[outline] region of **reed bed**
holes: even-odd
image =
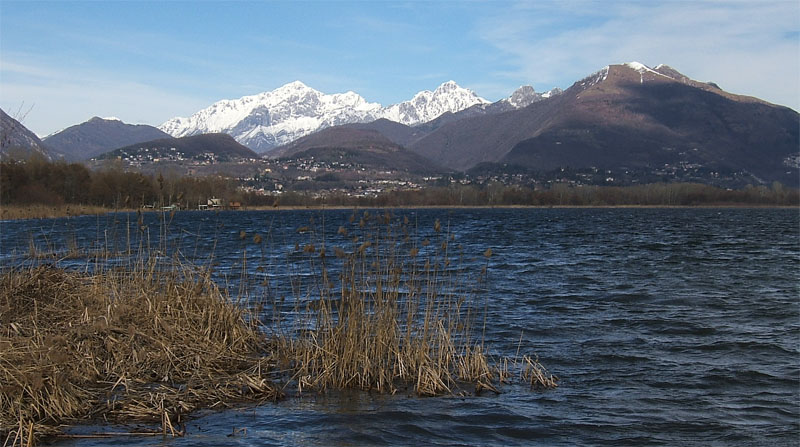
[[[68,253],[86,256],[92,267],[79,272],[58,268],[58,261],[31,243],[30,258],[37,261],[0,275],[0,437],[6,445],[30,445],[43,436],[60,434],[64,425],[98,420],[123,422],[140,421],[157,424],[160,429],[137,434],[181,435],[186,415],[200,408],[223,408],[247,402],[258,403],[280,399],[288,393],[322,392],[345,388],[422,395],[499,393],[499,385],[514,379],[538,389],[557,387],[557,380],[533,356],[495,359],[485,341],[489,305],[486,290],[491,248],[483,252],[483,267],[474,273],[475,262],[467,263],[455,237],[438,220],[424,232],[413,222],[386,214],[354,213],[333,238],[311,224],[296,230],[308,237],[307,243],[297,245],[289,256],[306,264],[312,273],[291,278],[292,301],[271,289],[265,273],[290,266],[261,265],[253,270],[250,244],[257,245],[263,259],[269,236],[239,232],[243,253],[236,297],[212,280],[212,261],[205,269],[179,260],[179,249],[167,259],[165,246],[150,250],[143,235],[126,264],[111,263],[95,250],[85,250],[68,241]],[[163,215],[161,232],[165,235],[175,214]],[[259,292],[249,289],[253,279],[262,286]],[[146,232],[139,214],[136,227]]]
[[[179,435],[182,416],[198,408],[225,407],[244,400],[266,401],[278,399],[282,393],[267,377],[273,365],[265,347],[266,339],[252,319],[204,275],[179,265],[168,271],[151,263],[133,270],[105,271],[88,276],[48,266],[41,266],[6,272],[0,280],[0,437],[6,445],[28,445],[36,436],[57,434],[61,425],[100,418],[109,421],[154,421],[160,423],[164,434]]]

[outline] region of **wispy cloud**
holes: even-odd
[[[800,45],[796,36],[800,22],[800,4],[794,1],[760,2],[676,2],[584,2],[520,4],[510,12],[500,13],[481,22],[479,29],[480,36],[512,59],[513,69],[493,73],[498,77],[549,85],[563,84],[565,79],[575,80],[608,64],[636,60],[651,65],[666,63],[695,78],[714,81],[731,92],[757,96],[796,108],[800,105]]]
[[[4,110],[16,110],[23,104],[32,107],[23,124],[39,136],[45,136],[61,129],[95,116],[116,116],[126,122],[157,125],[178,114],[187,114],[207,105],[203,100],[146,83],[120,79],[109,73],[87,72],[75,69],[56,68],[29,62],[21,63],[4,60],[0,67],[0,76],[2,83],[0,90],[1,105]]]

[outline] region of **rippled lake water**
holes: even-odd
[[[430,235],[437,217],[462,248],[465,268],[478,270],[485,262],[481,255],[489,247],[494,253],[489,263],[487,341],[497,356],[514,356],[522,335],[522,346],[561,379],[558,389],[535,392],[520,384],[504,385],[500,395],[426,398],[358,392],[340,392],[292,397],[277,403],[199,414],[188,423],[185,438],[119,438],[63,442],[59,445],[241,445],[245,446],[342,445],[797,445],[800,440],[800,215],[796,209],[508,209],[432,210],[395,210],[417,225],[420,238]],[[303,273],[291,253],[310,236],[295,231],[303,225],[316,230],[315,237],[335,241],[337,227],[347,221],[351,211],[177,212],[170,223],[166,243],[159,242],[158,214],[144,214],[149,236],[140,238],[135,215],[93,216],[65,219],[0,222],[0,258],[5,266],[23,262],[32,240],[38,250],[68,254],[67,247],[146,245],[179,248],[185,257],[199,263],[207,262],[213,250],[219,280],[236,291],[244,257],[253,282],[265,274],[275,283]],[[265,251],[248,248],[239,238],[240,232],[263,235]],[[86,268],[85,259],[63,259],[62,265]],[[251,271],[260,263],[272,266],[272,271]],[[75,431],[99,431],[110,427],[77,427]]]

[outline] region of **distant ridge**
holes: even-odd
[[[336,162],[343,162],[383,170],[398,170],[421,174],[427,174],[441,172],[442,168],[431,161],[393,142],[376,130],[368,129],[359,129],[348,126],[339,126],[325,129],[297,140],[287,145],[277,148],[269,154],[271,158],[313,158],[317,161]]]
[[[428,113],[428,118],[433,118],[423,122],[415,122],[411,120],[411,124],[403,124],[397,116],[398,111],[410,106],[411,102],[402,103],[403,107],[393,106],[386,109],[394,111],[383,115],[394,116],[395,120],[384,117],[373,121],[342,124],[341,127],[365,130],[376,130],[393,142],[402,146],[407,147],[447,123],[457,121],[468,117],[499,113],[525,107],[533,103],[561,94],[561,90],[556,88],[544,93],[537,93],[531,86],[522,86],[514,92],[509,98],[505,98],[493,103],[485,101],[479,101],[466,108],[452,107],[455,111],[447,110],[441,113],[441,109]],[[422,92],[416,96],[429,99],[436,96],[438,92]],[[448,88],[455,89],[455,83],[451,81],[436,91],[447,92]],[[268,150],[266,154],[273,156]]]
[[[120,147],[161,138],[166,138],[171,136],[150,125],[135,125],[127,124],[115,118],[104,118],[94,117],[86,122],[72,126],[49,136],[44,139],[45,144],[63,154],[66,159],[79,161],[86,160],[106,152]]]
[[[139,143],[116,149],[100,155],[95,159],[129,158],[149,154],[156,154],[159,158],[179,155],[185,158],[201,157],[205,154],[212,154],[220,160],[239,159],[253,159],[258,158],[258,154],[235,141],[230,135],[217,133],[218,134],[204,134],[178,138],[171,137]]]
[[[428,134],[423,130],[383,118],[374,121],[366,123],[347,124],[340,127],[362,130],[375,131],[394,143],[404,147]]]
[[[722,171],[736,177],[740,184],[765,184],[776,181],[793,186],[800,184],[800,116],[796,111],[755,98],[727,92],[714,83],[694,80],[665,64],[652,67],[637,62],[609,65],[579,80],[565,90],[556,89],[540,94],[529,86],[521,86],[507,98],[491,103],[449,80],[432,91],[419,92],[412,100],[386,107],[368,102],[354,92],[326,95],[296,81],[272,91],[233,100],[220,101],[188,118],[174,118],[161,126],[174,135],[198,135],[211,129],[254,147],[270,158],[305,155],[317,157],[345,156],[389,169],[437,169],[442,172],[469,171],[477,166],[496,173],[505,168],[530,172],[549,172],[565,168],[649,172],[657,178],[678,168],[689,175],[680,178],[710,178]],[[232,152],[218,151],[222,156],[253,157],[252,151],[245,156],[240,147]],[[95,118],[84,124],[122,125],[118,121]],[[152,147],[179,149],[169,139]],[[129,150],[146,149],[138,143],[123,148]],[[195,156],[191,147],[185,156]]]

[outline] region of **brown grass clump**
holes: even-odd
[[[165,434],[180,434],[181,415],[198,408],[225,406],[240,400],[273,400],[281,394],[266,377],[272,362],[265,355],[265,338],[245,312],[229,300],[207,277],[177,265],[166,271],[151,265],[130,271],[107,271],[89,276],[44,266],[7,272],[0,277],[0,436],[6,445],[26,445],[34,436],[58,433],[58,425],[89,419],[159,421]]]
[[[486,267],[477,276],[467,279],[452,235],[442,232],[442,224],[437,220],[434,224],[434,240],[415,241],[408,220],[399,221],[390,214],[375,216],[366,213],[351,218],[351,228],[339,227],[340,246],[316,248],[314,244],[307,244],[302,249],[318,272],[313,277],[320,279],[309,286],[305,310],[296,305],[296,312],[306,316],[296,321],[292,335],[275,336],[277,359],[281,368],[293,371],[298,391],[310,389],[351,388],[393,393],[402,388],[411,388],[417,395],[428,396],[465,392],[466,387],[477,393],[486,390],[498,392],[496,385],[510,377],[508,370],[509,362],[495,363],[484,345],[487,301],[477,292],[484,286]],[[557,383],[538,363],[528,362],[522,378],[534,385],[553,388]],[[339,265],[334,274],[329,268],[336,261]],[[329,250],[336,254],[337,261],[328,256]],[[490,248],[484,254],[487,261],[491,254]]]

